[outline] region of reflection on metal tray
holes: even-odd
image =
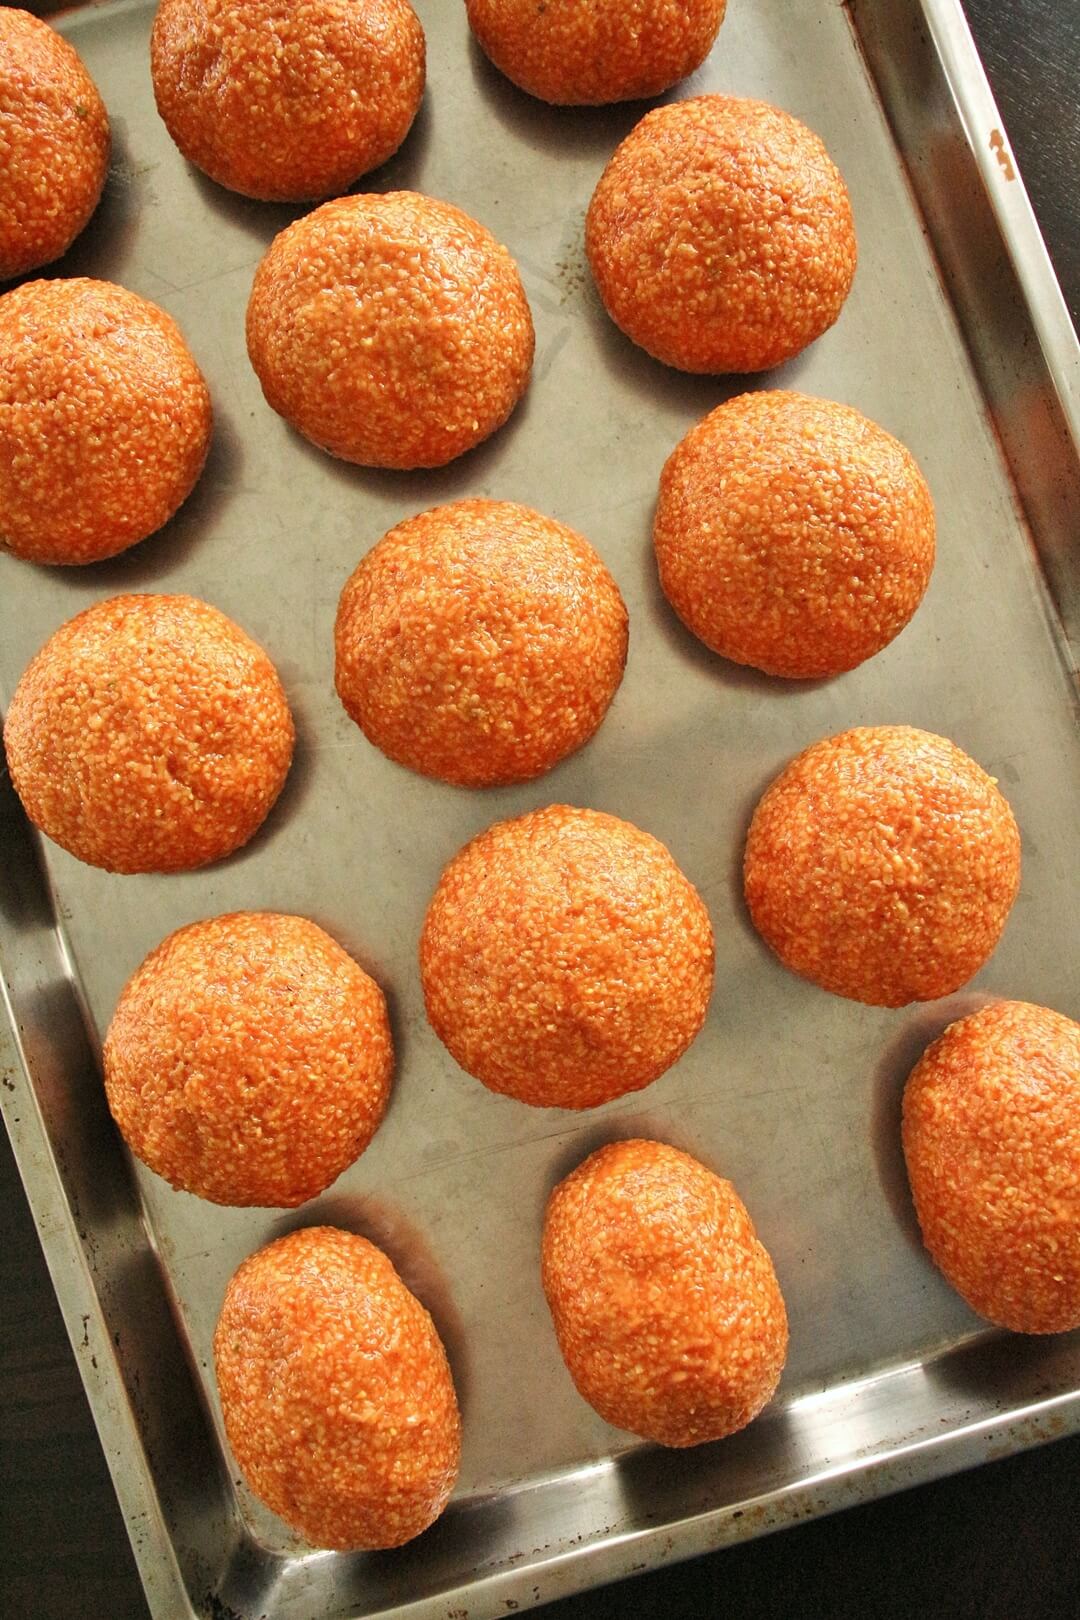
[[[734,90],[775,100],[819,130],[850,183],[862,250],[855,290],[836,328],[769,380],[854,403],[913,447],[939,508],[940,559],[926,602],[908,630],[876,660],[834,682],[792,688],[712,659],[683,632],[659,598],[648,537],[656,479],[667,452],[690,424],[734,387],[665,370],[626,343],[600,310],[581,256],[583,212],[600,167],[641,110],[553,111],[516,92],[470,47],[462,5],[426,0],[431,86],[416,130],[374,183],[448,197],[491,225],[520,261],[539,330],[535,382],[509,426],[476,453],[434,474],[374,474],[333,462],[295,437],[265,406],[244,355],[243,314],[255,263],[293,211],[228,196],[184,165],[154,113],[147,63],[150,4],[103,5],[64,19],[115,116],[115,166],[99,215],[60,268],[120,280],[176,315],[213,387],[218,429],[205,479],[167,533],[95,569],[45,572],[2,559],[4,691],[49,631],[81,607],[122,589],[191,590],[231,613],[267,647],[285,678],[299,723],[298,759],[284,797],[255,843],[227,863],[189,876],[114,878],[33,842],[5,783],[2,957],[12,1030],[3,1106],[155,1615],[230,1614],[281,1620],[492,1615],[743,1537],[1060,1433],[1080,1416],[1078,1339],[1020,1340],[985,1331],[921,1255],[899,1161],[898,1100],[904,1074],[927,1039],[990,992],[1034,999],[1078,1016],[1080,752],[1074,681],[1080,609],[1080,489],[1075,445],[1078,352],[1022,191],[997,162],[997,117],[954,0],[762,0],[733,7],[709,64],[680,91]],[[126,977],[164,933],[195,917],[244,906],[298,910],[328,926],[391,991],[401,1063],[390,1115],[365,1158],[298,1218],[350,1225],[381,1242],[439,1321],[463,1400],[467,1442],[456,1501],[432,1532],[395,1554],[342,1557],[297,1546],[238,1484],[224,1455],[208,1356],[225,1280],[243,1256],[299,1217],[215,1208],[171,1191],[127,1160],[107,1120],[93,1049]],[[718,982],[705,1034],[649,1091],[582,1117],[531,1111],[490,1094],[457,1071],[424,1022],[414,955],[422,913],[442,863],[493,818],[559,799],[617,812],[662,837],[706,898],[718,936]],[[403,773],[367,746],[333,697],[331,631],[338,590],[364,550],[401,515],[468,492],[518,499],[550,512],[588,534],[618,579],[631,610],[631,654],[624,686],[595,742],[540,783],[488,794],[458,792]],[[739,851],[751,805],[779,765],[813,738],[855,723],[894,721],[945,731],[1001,779],[1025,834],[1024,888],[999,951],[972,988],[946,1002],[896,1013],[841,1002],[785,974],[751,933],[738,896]],[[537,1244],[543,1201],[553,1181],[606,1137],[652,1134],[691,1150],[737,1183],[775,1259],[792,1318],[791,1358],[774,1408],[742,1435],[693,1453],[661,1454],[609,1429],[578,1399],[560,1362],[538,1283]]]

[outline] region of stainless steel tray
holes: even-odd
[[[387,1615],[480,1620],[1023,1447],[1080,1424],[1079,1338],[1024,1340],[985,1331],[921,1255],[899,1158],[897,1101],[905,1072],[927,1039],[990,992],[1031,998],[1080,1016],[1080,750],[1075,681],[1080,612],[1077,346],[955,0],[735,0],[711,61],[681,93],[717,88],[775,99],[819,129],[851,184],[862,250],[855,291],[836,329],[771,381],[853,402],[913,446],[938,502],[941,558],[925,605],[899,641],[861,670],[830,683],[790,687],[715,661],[684,634],[658,596],[648,536],[661,461],[688,426],[735,386],[666,371],[627,344],[601,312],[582,261],[582,214],[601,164],[641,110],[546,110],[504,83],[469,45],[462,4],[425,0],[431,88],[414,135],[375,183],[449,197],[493,226],[521,263],[538,326],[538,363],[528,399],[492,443],[440,473],[378,475],[337,464],[295,438],[264,405],[244,354],[243,313],[255,262],[292,211],[231,198],[185,167],[155,116],[146,62],[151,5],[128,0],[65,19],[114,115],[116,161],[101,212],[61,269],[119,279],[177,316],[210,380],[217,409],[216,441],[202,485],[167,532],[119,560],[84,571],[48,572],[0,558],[5,692],[47,633],[82,606],[122,589],[192,590],[231,613],[269,648],[299,719],[299,754],[283,800],[254,844],[221,867],[166,879],[108,876],[34,843],[4,782],[1,957],[11,1026],[0,1098],[155,1616],[301,1620]],[[442,864],[462,841],[495,818],[559,799],[618,812],[663,837],[708,900],[718,936],[717,986],[706,1032],[679,1064],[647,1092],[584,1116],[532,1111],[491,1095],[457,1071],[424,1023],[414,955],[423,909]],[[171,1191],[127,1159],[106,1117],[94,1050],[124,980],[160,936],[193,918],[243,906],[312,914],[346,943],[391,991],[401,1068],[388,1120],[363,1160],[299,1215],[220,1210]],[[467,492],[521,499],[571,522],[595,541],[631,606],[631,654],[624,687],[594,744],[538,784],[491,794],[456,792],[401,772],[363,742],[332,694],[331,624],[340,587],[362,552],[401,515]],[[439,1321],[463,1399],[466,1453],[455,1503],[428,1536],[396,1554],[344,1557],[299,1547],[249,1498],[226,1462],[208,1358],[225,1279],[245,1254],[288,1226],[319,1219],[350,1225],[382,1242]],[[1002,780],[1024,830],[1024,887],[1001,947],[974,987],[947,1002],[894,1014],[833,999],[783,972],[752,934],[738,897],[741,838],[759,790],[809,740],[854,723],[907,721],[948,733]],[[662,1454],[609,1429],[578,1399],[560,1363],[538,1282],[541,1207],[552,1182],[606,1137],[652,1134],[692,1150],[736,1181],[776,1261],[792,1319],[791,1358],[774,1408],[741,1436],[690,1454]]]

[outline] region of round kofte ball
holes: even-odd
[[[210,399],[203,376],[172,319],[155,305],[114,284],[81,278],[30,282],[0,298],[0,546],[38,564],[85,564],[112,556],[161,529],[189,495],[204,466],[213,426]]]
[[[98,203],[107,174],[110,151],[109,120],[99,92],[74,48],[47,24],[23,10],[5,7],[0,8],[0,282],[23,274],[58,259],[85,227]]]
[[[627,611],[612,576],[587,541],[569,528],[522,505],[490,500],[466,500],[421,513],[392,529],[364,558],[342,592],[335,632],[337,690],[346,709],[372,743],[392,759],[423,774],[470,788],[518,782],[538,776],[588,741],[602,721],[624,672],[628,631]]]
[[[243,912],[196,922],[172,934],[148,956],[125,987],[108,1030],[102,1053],[109,1109],[131,1150],[151,1169],[179,1189],[224,1205],[291,1207],[318,1195],[365,1150],[381,1121],[389,1095],[394,1058],[385,1001],[379,987],[337,943],[315,924],[298,916]]]
[[[548,1203],[542,1239],[542,1280],[563,1359],[580,1394],[608,1423],[665,1446],[684,1447],[719,1439],[746,1426],[775,1393],[785,1361],[788,1341],[786,1310],[772,1262],[734,1188],[687,1154],[655,1141],[627,1140],[601,1147],[555,1188]]]
[[[829,991],[872,1005],[895,1007],[952,994],[978,972],[994,950],[1020,885],[1020,837],[1011,810],[991,777],[951,741],[908,726],[857,728],[814,744],[789,763],[764,794],[754,814],[747,839],[744,868],[746,902],[755,928],[787,967]]]
[[[598,289],[610,316],[627,336],[660,361],[691,373],[753,372],[776,366],[796,355],[835,323],[852,284],[857,254],[850,202],[844,182],[819,138],[795,118],[767,103],[709,94],[659,108],[647,114],[615,151],[596,188],[587,214],[586,249]]]
[[[534,1105],[582,1109],[643,1088],[667,1070],[691,1044],[703,1025],[713,982],[714,956],[712,928],[701,898],[659,841],[625,821],[599,812],[556,805],[493,825],[466,845],[444,870],[425,918],[419,955],[428,1019],[457,1062],[490,1089]]]
[[[534,0],[466,0],[468,17],[474,36],[496,67],[521,88],[545,102],[567,105],[597,105],[658,95],[700,67],[714,43],[725,12],[726,0],[593,0],[587,5],[560,0],[543,5]]]
[[[151,37],[151,69],[157,109],[183,156],[224,187],[260,200],[299,201],[337,195],[396,153],[410,129],[422,97],[425,80],[425,42],[422,27],[408,0],[160,0]]]
[[[908,1079],[903,1106],[903,1144],[915,1204],[926,1248],[945,1276],[976,1313],[1005,1328],[1025,1333],[1054,1333],[1080,1328],[1080,1025],[1052,1010],[1022,1002],[995,1002],[951,1025],[923,1056]]]
[[[89,607],[55,632],[27,667],[12,698],[3,734],[12,782],[31,821],[50,838],[84,862],[116,872],[164,872],[193,869],[232,853],[253,836],[279,795],[291,761],[295,730],[283,688],[268,655],[241,629],[217,609],[186,595],[122,595]]]
[[[682,622],[710,648],[730,660],[789,678],[818,678],[848,671],[886,646],[911,619],[928,586],[935,555],[934,509],[929,490],[911,453],[889,434],[850,407],[789,392],[767,391],[743,395],[716,408],[681,441],[663,468],[653,536],[662,588]]]
[[[247,315],[247,349],[268,403],[307,438],[336,457],[364,465],[402,469],[441,466],[483,441],[505,422],[527,385],[535,347],[531,315],[515,262],[484,227],[454,206],[409,191],[344,198],[324,205],[277,235],[256,272]]]
[[[274,1512],[315,1546],[341,1550],[394,1548],[420,1534],[443,1512],[460,1468],[461,1425],[455,1392],[445,1350],[429,1314],[402,1281],[387,1256],[366,1239],[329,1226],[298,1230],[269,1244],[243,1262],[230,1281],[214,1337],[214,1360],[226,1436],[250,1489]]]

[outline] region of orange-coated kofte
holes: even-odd
[[[107,174],[110,151],[109,119],[99,92],[73,46],[42,21],[23,10],[0,7],[0,282],[50,263],[62,255],[86,225],[97,206]]]
[[[653,539],[664,593],[685,625],[712,649],[730,660],[789,678],[823,677],[849,670],[887,645],[911,619],[927,588],[935,556],[935,520],[930,493],[911,453],[888,433],[848,406],[779,390],[746,394],[717,407],[682,440],[663,467]]]
[[[225,1205],[291,1207],[319,1194],[366,1149],[382,1118],[390,1093],[393,1053],[385,1000],[378,986],[330,936],[304,917],[266,913],[238,913],[196,922],[173,933],[148,956],[125,987],[108,1030],[102,1055],[109,1107],[128,1145],[143,1162],[177,1188]]]
[[[344,1550],[395,1548],[423,1532],[444,1510],[459,1471],[461,1434],[458,1406],[445,1350],[429,1314],[402,1281],[388,1257],[363,1237],[327,1226],[298,1230],[269,1244],[243,1262],[229,1283],[214,1337],[214,1360],[226,1433],[237,1463],[254,1494],[315,1546]]]
[[[37,563],[84,564],[112,556],[162,528],[189,495],[205,464],[212,428],[210,396],[201,373],[173,320],[155,305],[112,283],[80,278],[29,282],[0,298],[0,546]]]
[[[1024,1002],[995,1002],[951,1025],[923,1056],[908,1079],[903,1106],[903,1144],[914,1200],[926,1248],[949,1282],[978,1314],[1003,1327],[1025,1333],[1055,1333],[1080,1327],[1080,1025],[1054,1011]]]
[[[523,781],[538,776],[589,740],[602,721],[624,672],[628,632],[626,608],[612,576],[587,541],[568,527],[516,503],[467,499],[422,513],[394,527],[364,558],[342,592],[335,630],[336,686],[346,710],[373,743],[392,759],[426,775],[470,788]]]
[[[700,896],[659,841],[623,820],[599,812],[556,805],[493,825],[465,846],[443,872],[425,919],[419,955],[427,1014],[435,1031],[460,1066],[491,1089],[534,1105],[577,1109],[594,1106],[650,1084],[680,1057],[703,1026],[713,981],[714,956],[712,927]]]
[[[158,110],[181,154],[221,185],[258,200],[299,201],[337,195],[392,156],[406,138],[421,100],[425,81],[425,42],[422,28],[408,0],[160,0],[151,38],[151,71]]]
[[[121,595],[86,609],[52,634],[21,677],[9,707],[3,737],[12,780],[28,816],[42,832],[83,861],[116,872],[164,872],[196,868],[231,853],[252,838],[282,789],[292,756],[294,728],[284,691],[268,655],[241,629],[217,609],[186,595]]]
[[[615,151],[596,188],[587,214],[586,249],[598,289],[609,314],[626,335],[659,360],[685,371],[704,373],[755,372],[792,358],[836,321],[851,285],[858,256],[850,203],[844,182],[818,136],[789,114],[763,102],[709,94],[659,108],[647,114]]]
[[[277,236],[256,272],[247,317],[248,352],[269,404],[307,438],[337,457],[368,466],[407,468],[441,466],[481,442],[505,422],[527,385],[535,347],[532,318],[515,262],[484,227],[454,206],[409,191],[344,198],[324,205]]]
[[[542,1239],[542,1281],[564,1361],[581,1396],[609,1423],[666,1446],[684,1447],[719,1439],[744,1427],[761,1411],[776,1390],[787,1354],[788,1332],[785,1306],[771,1260],[734,1188],[687,1154],[655,1141],[627,1140],[601,1147],[555,1188],[548,1203]]]
[[[519,87],[549,104],[597,105],[657,95],[694,71],[709,53],[724,17],[727,0],[593,0],[586,6],[575,0],[465,0],[472,33],[493,63]]]
[[[993,953],[1020,885],[1020,836],[1011,811],[993,779],[951,741],[908,726],[857,728],[815,743],[792,761],[769,787],[755,811],[746,843],[744,870],[746,902],[755,927],[788,968],[828,990],[867,1004],[896,1007],[949,994],[967,982]]]

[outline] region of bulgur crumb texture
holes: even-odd
[[[714,43],[726,9],[726,0],[592,0],[587,6],[573,0],[466,0],[468,19],[474,35],[492,62],[519,87],[550,104],[597,105],[657,95],[694,71],[704,60]]]
[[[345,708],[371,741],[392,759],[428,776],[471,787],[524,781],[539,775],[585,743],[600,725],[624,672],[628,631],[627,611],[612,577],[586,539],[554,520],[512,502],[465,500],[420,514],[394,527],[365,557],[343,590],[335,628],[336,686]]]
[[[60,258],[87,223],[98,204],[107,173],[110,151],[110,131],[107,113],[99,92],[74,48],[47,24],[23,10],[0,7],[0,282],[23,274]]]
[[[196,922],[171,935],[149,955],[126,986],[107,1033],[103,1053],[106,1092],[113,1117],[135,1155],[174,1186],[222,1205],[294,1207],[319,1193],[364,1151],[381,1121],[389,1095],[394,1058],[385,1001],[379,987],[329,935],[304,917],[243,912]]]
[[[772,1262],[734,1188],[687,1154],[655,1141],[627,1140],[601,1147],[554,1189],[548,1204],[542,1239],[542,1280],[563,1357],[580,1395],[609,1423],[666,1446],[685,1447],[721,1438],[747,1425],[774,1395],[785,1362],[788,1338],[786,1311]]]
[[[343,198],[326,204],[279,234],[256,272],[247,317],[247,349],[269,404],[310,440],[340,458],[365,465],[402,468],[442,465],[484,440],[504,422],[526,387],[533,359],[534,335],[530,311],[514,260],[484,227],[454,206],[409,191]]]
[[[1057,1012],[1024,1002],[996,1002],[951,1025],[923,1056],[908,1079],[903,1105],[903,1144],[916,1208],[927,1250],[952,1285],[979,1315],[1018,1333],[1055,1333],[1080,1327],[1080,1025]]]
[[[226,1433],[235,1458],[253,1493],[315,1546],[342,1550],[394,1548],[420,1534],[442,1513],[454,1486],[460,1461],[460,1415],[446,1354],[430,1315],[403,1283],[387,1256],[364,1238],[330,1227],[315,1227],[283,1236],[244,1261],[230,1281],[214,1337],[214,1360]]]
[[[596,188],[587,214],[586,249],[598,289],[609,314],[626,335],[659,360],[683,370],[702,373],[752,372],[775,366],[797,354],[836,321],[853,280],[857,251],[850,201],[843,181],[819,137],[788,113],[763,102],[709,94],[658,108],[647,114],[615,151]]]
[[[663,468],[653,539],[664,593],[686,626],[716,652],[733,661],[790,678],[824,677],[849,670],[882,649],[910,620],[926,591],[935,556],[935,520],[930,493],[911,453],[892,436],[850,407],[781,390],[745,394],[716,408],[681,441]]]
[[[222,186],[260,200],[299,201],[336,195],[391,157],[405,139],[421,101],[425,80],[425,41],[421,25],[408,0],[160,0],[151,37],[151,70],[158,111],[182,154]]]
[[[174,321],[157,306],[114,284],[82,278],[29,282],[0,298],[0,545],[37,563],[82,564],[112,556],[160,529],[186,499],[203,469],[211,437],[212,415],[208,388]]]
[[[767,790],[754,813],[746,845],[744,869],[746,902],[755,927],[788,968],[830,991],[868,1004],[896,1007],[953,993],[979,970],[994,950],[1020,884],[1020,836],[1011,811],[992,778],[951,741],[907,726],[859,728],[819,741],[793,760]]]
[[[421,939],[420,964],[427,1013],[432,1026],[460,1066],[493,1090],[535,1105],[577,1109],[596,1105],[650,1084],[679,1058],[703,1026],[713,981],[714,953],[711,923],[700,897],[660,841],[626,822],[600,812],[556,805],[493,826],[465,846],[445,869],[429,908]]]
[[[292,756],[294,729],[284,690],[267,655],[242,629],[215,608],[186,595],[121,595],[88,608],[57,630],[26,668],[11,701],[3,734],[11,777],[28,816],[42,832],[83,861],[115,872],[163,872],[196,868],[239,849],[261,825],[283,786]]]

